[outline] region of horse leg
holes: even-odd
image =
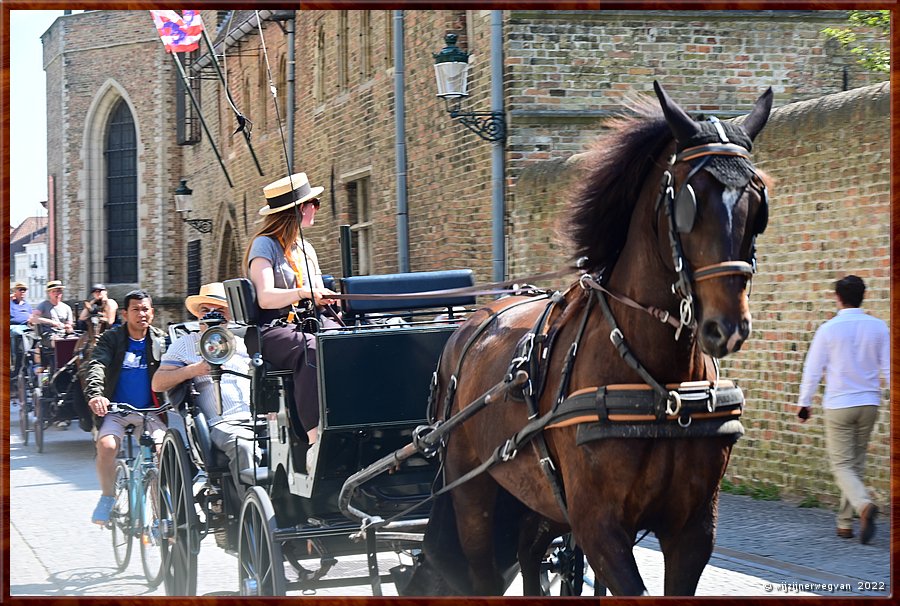
[[[505,588],[505,582],[501,572],[496,565],[494,540],[495,536],[494,528],[495,508],[499,487],[488,475],[482,475],[457,488],[451,492],[456,516],[460,546],[467,560],[470,580],[474,595],[503,595]]]
[[[665,574],[664,589],[665,595],[691,596],[695,594],[700,577],[711,556],[715,540],[715,502],[708,508],[704,508],[700,515],[694,516],[684,526],[674,533],[664,533],[658,536],[665,563]]]
[[[587,533],[576,531],[574,527],[575,537],[584,552],[589,564],[595,572],[595,582],[603,584],[614,596],[631,595],[646,595],[647,591],[634,558],[633,551],[634,537],[627,534],[619,525],[615,524],[601,526],[596,523],[589,528]]]
[[[520,567],[524,596],[538,596],[543,595],[540,579],[541,571],[541,564],[549,546],[553,539],[565,530],[561,525],[555,524],[536,513],[532,512],[523,516],[520,525],[517,557]]]

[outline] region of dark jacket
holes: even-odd
[[[128,330],[127,325],[122,324],[106,330],[99,338],[87,366],[84,383],[84,394],[87,401],[99,396],[112,397],[117,384],[125,354],[128,348]],[[148,346],[148,370],[151,380],[159,365],[161,357],[166,349],[166,333],[157,328],[150,326],[145,342]]]

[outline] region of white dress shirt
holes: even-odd
[[[845,308],[839,310],[836,316],[819,327],[815,334],[805,361],[798,404],[808,408],[824,373],[826,385],[823,408],[834,409],[865,405],[879,405],[881,401],[880,375],[889,386],[890,342],[889,331],[885,322],[865,313],[861,308]]]

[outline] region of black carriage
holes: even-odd
[[[26,445],[32,432],[38,452],[44,452],[44,430],[58,423],[68,424],[86,415],[81,388],[76,375],[76,367],[83,353],[80,346],[78,334],[40,338],[34,329],[29,329],[22,334],[24,357],[15,387],[19,408],[20,437]]]
[[[250,375],[252,426],[262,457],[259,466],[239,472],[243,495],[237,495],[226,456],[212,444],[206,422],[186,386],[169,395],[179,404],[187,435],[170,428],[160,450],[160,494],[166,590],[169,595],[194,595],[200,539],[213,532],[218,546],[238,556],[241,595],[283,595],[288,591],[371,583],[374,595],[380,595],[381,582],[403,576],[403,564],[385,575],[379,571],[376,552],[417,553],[429,512],[428,506],[410,509],[430,496],[437,471],[435,460],[419,455],[410,456],[401,467],[370,480],[356,492],[354,504],[377,516],[399,518],[366,533],[355,518],[348,519],[338,504],[346,479],[412,442],[415,429],[425,423],[426,407],[432,376],[445,343],[460,321],[460,307],[474,303],[474,295],[345,301],[344,328],[318,333],[318,366],[320,415],[318,455],[309,474],[306,470],[307,438],[295,413],[291,371],[272,370],[262,358],[258,311],[252,284],[244,278],[224,282],[234,324],[207,329],[201,340],[201,351],[211,364],[214,383],[226,371],[216,364],[228,359],[230,334],[242,335],[252,360]],[[469,270],[342,278],[341,291],[346,294],[415,293],[472,286],[473,278]],[[367,555],[367,576],[332,578],[327,575],[340,556]],[[297,579],[285,577],[285,562],[290,563]],[[175,326],[173,331],[197,329],[193,324]],[[209,353],[218,348],[221,358]],[[217,347],[205,347],[212,339]]]

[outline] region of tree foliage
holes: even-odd
[[[888,73],[890,69],[890,51],[889,47],[890,33],[890,10],[850,10],[848,17],[849,26],[844,28],[826,28],[822,30],[825,35],[838,41],[845,47],[849,48],[851,53],[858,56],[858,62],[871,71]]]

